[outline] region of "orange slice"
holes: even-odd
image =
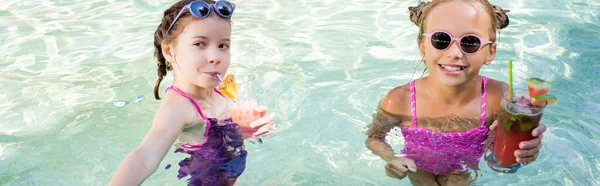
[[[229,74],[223,78],[223,82],[221,84],[218,88],[224,95],[231,99],[236,99],[238,94],[236,84],[236,82],[233,74]]]

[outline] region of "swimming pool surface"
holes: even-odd
[[[157,77],[152,43],[153,33],[164,11],[173,1],[110,0],[106,1],[77,1],[1,0],[0,5],[0,185],[105,185],[126,154],[136,147],[149,128],[155,111],[160,102],[153,99],[153,87]],[[388,90],[420,76],[424,65],[417,65],[420,58],[416,43],[418,28],[409,21],[407,7],[416,5],[418,1],[342,0],[254,0],[234,2],[238,5],[233,19],[232,72],[248,71],[258,75],[258,98],[275,113],[279,131],[264,139],[264,144],[246,144],[249,154],[247,169],[238,180],[238,185],[409,185],[408,179],[397,180],[385,176],[384,161],[370,152],[364,145],[366,137],[363,133],[378,102]],[[498,53],[493,64],[482,68],[482,75],[507,81],[507,59],[513,59],[515,67],[515,86],[524,88],[526,76],[536,76],[553,81],[551,93],[559,97],[559,104],[546,110],[542,120],[549,128],[544,137],[544,146],[538,161],[522,169],[516,175],[503,175],[492,172],[482,160],[480,175],[475,185],[600,185],[600,82],[598,76],[600,65],[600,0],[553,1],[549,0],[492,1],[509,10],[511,24],[499,36]],[[184,180],[177,180],[177,164],[185,155],[170,153],[164,159],[158,171],[146,181],[144,185],[184,185]],[[392,135],[389,139],[397,151],[401,150],[403,138]],[[162,84],[161,93],[173,79],[169,76]],[[175,168],[163,169],[167,164],[173,164]]]

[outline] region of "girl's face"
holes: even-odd
[[[433,47],[430,37],[421,36],[424,37],[419,44],[421,55],[424,60],[432,78],[446,86],[450,86],[454,87],[463,85],[478,75],[483,64],[490,64],[494,57],[496,52],[496,43],[483,45],[483,40],[482,44],[483,47],[473,54],[464,53],[461,49],[458,41],[454,41],[444,50],[440,50]],[[426,19],[426,28],[425,33],[432,33],[442,31],[449,33],[451,37],[458,38],[468,34],[474,34],[485,40],[490,40],[491,19],[482,5],[460,1],[451,1],[439,5],[433,8]]]
[[[231,27],[229,21],[213,14],[203,19],[191,18],[191,19],[177,38],[175,47],[163,51],[167,60],[171,61],[173,69],[175,73],[175,78],[179,81],[184,81],[199,87],[208,88],[213,88],[217,86],[219,82],[215,75],[218,74],[224,76],[230,64],[230,49]]]

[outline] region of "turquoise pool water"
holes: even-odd
[[[136,147],[149,128],[159,101],[154,100],[152,91],[156,78],[156,66],[153,58],[152,35],[164,11],[173,1],[110,0],[106,1],[38,1],[2,0],[0,8],[0,185],[104,185],[127,153]],[[409,185],[408,180],[396,180],[385,176],[384,162],[365,148],[363,132],[379,100],[390,89],[420,76],[424,65],[417,66],[419,57],[415,40],[418,29],[409,21],[407,7],[417,4],[415,0],[404,2],[397,1],[335,0],[317,1],[295,0],[253,0],[249,1],[234,1],[238,6],[233,22],[232,72],[248,71],[259,75],[258,97],[276,113],[279,132],[263,139],[263,144],[247,144],[250,154],[246,171],[239,179],[239,185]],[[553,80],[552,92],[560,98],[558,106],[547,109],[542,120],[549,128],[544,138],[544,147],[537,162],[524,168],[514,175],[503,175],[492,172],[482,160],[480,176],[475,185],[600,185],[600,83],[597,76],[600,65],[600,0],[550,1],[546,0],[493,1],[510,11],[511,25],[501,33],[498,54],[493,64],[484,68],[481,74],[506,81],[506,60],[513,59],[515,63],[515,84],[522,87],[526,76],[534,75]],[[166,156],[157,172],[146,181],[144,185],[181,185],[185,182],[176,178],[176,168],[162,169],[168,164],[176,165],[184,155],[171,153]],[[388,138],[399,151],[403,141],[401,137],[393,136]],[[168,77],[161,90],[173,80]]]

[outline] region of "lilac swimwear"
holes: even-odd
[[[486,115],[486,89],[487,79],[484,75],[483,80],[483,87],[481,99],[481,125],[478,127],[466,132],[435,132],[429,131],[423,128],[418,128],[417,122],[416,109],[415,84],[413,79],[410,83],[412,122],[413,128],[401,129],[405,140],[405,146],[402,152],[408,158],[413,160],[418,168],[437,175],[445,175],[454,170],[462,170],[466,167],[472,169],[473,165],[477,165],[485,150],[485,141],[488,136],[488,130],[485,125]]]
[[[214,118],[207,118],[202,112],[198,104],[184,92],[173,86],[169,86],[167,90],[174,90],[182,96],[188,98],[202,117],[206,122],[206,128],[204,135],[206,141],[201,144],[184,144],[183,147],[177,148],[176,153],[185,153],[191,156],[182,160],[179,164],[180,166],[178,178],[180,179],[189,175],[188,185],[208,185],[213,186],[228,185],[230,178],[236,178],[241,175],[245,168],[246,164],[247,151],[243,147],[243,140],[242,135],[239,131],[239,126],[232,122],[231,118],[220,121]],[[215,87],[214,91],[224,97]]]

